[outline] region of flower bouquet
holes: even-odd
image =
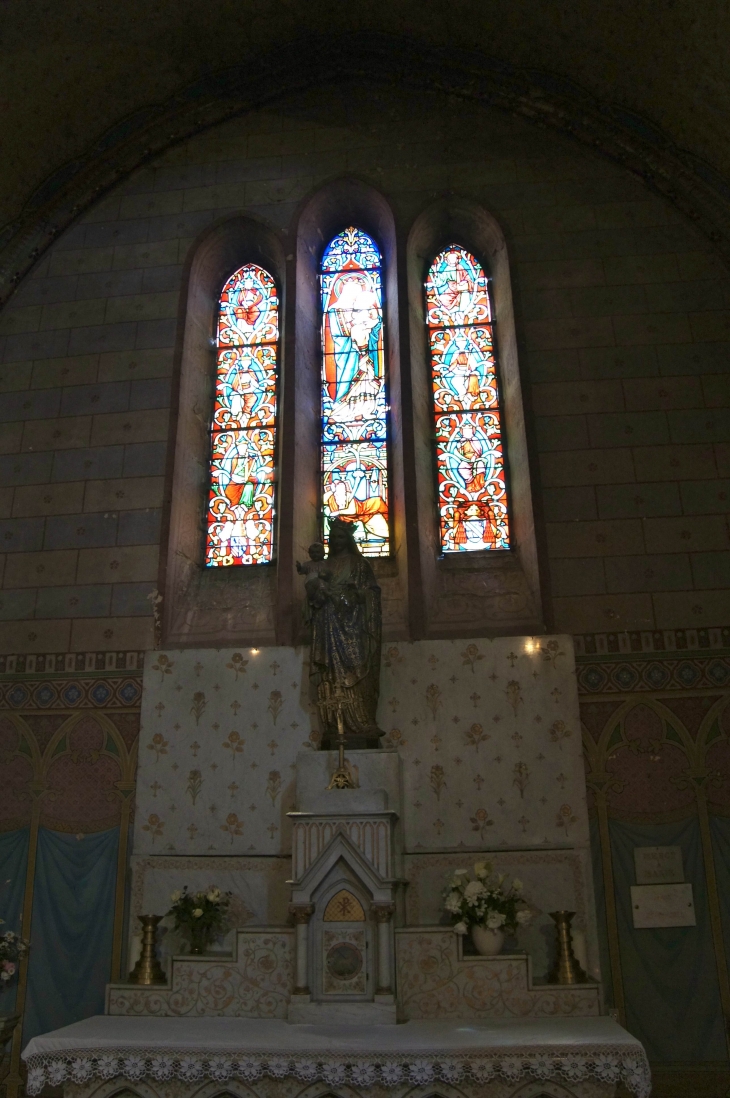
[[[18,934],[12,931],[7,931],[0,935],[0,989],[7,987],[17,971],[19,962],[28,952],[30,944]],[[0,919],[0,925],[5,921]]]
[[[211,942],[223,928],[232,894],[211,886],[206,890],[191,893],[186,886],[183,890],[171,893],[172,906],[166,914],[174,917],[176,930],[181,930],[190,938],[190,954],[203,954]]]
[[[474,864],[472,877],[468,869],[460,869],[455,871],[444,891],[444,906],[454,924],[454,931],[462,936],[470,932],[477,951],[485,955],[493,955],[499,953],[503,945],[505,932],[515,933],[518,927],[529,923],[532,914],[522,896],[522,882],[515,878],[505,889],[506,875],[494,875],[492,863],[485,861]]]

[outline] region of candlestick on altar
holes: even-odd
[[[130,983],[146,986],[167,983],[167,978],[157,957],[156,948],[156,933],[158,924],[164,916],[150,915],[137,916],[143,927],[141,954],[128,979]]]

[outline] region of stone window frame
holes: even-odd
[[[205,542],[210,471],[210,423],[212,418],[216,369],[215,335],[221,289],[232,273],[247,263],[255,263],[271,273],[280,294],[279,393],[281,386],[286,307],[286,268],[284,239],[269,226],[247,215],[223,220],[204,232],[190,249],[182,285],[168,458],[166,522],[162,537],[159,591],[163,593],[161,621],[163,644],[172,647],[234,645],[244,642],[263,645],[275,643],[275,626],[277,561],[255,567],[205,568]],[[281,494],[278,490],[275,518],[275,547],[280,537]],[[282,415],[279,401],[277,447],[281,451]]]
[[[407,268],[410,327],[410,378],[413,397],[413,470],[420,536],[418,546],[421,597],[417,609],[419,616],[415,631],[422,637],[529,634],[545,632],[541,567],[533,503],[534,481],[522,385],[507,242],[496,219],[475,201],[454,195],[436,201],[414,218],[407,240]],[[510,521],[510,549],[444,555],[440,548],[432,418],[431,374],[424,285],[432,261],[443,248],[455,242],[470,250],[482,265],[489,280],[503,422],[502,427]]]
[[[306,546],[319,538],[321,398],[321,326],[320,271],[322,253],[334,236],[351,224],[371,235],[381,251],[385,331],[385,348],[390,406],[389,445],[391,555],[387,558],[369,558],[382,589],[384,632],[390,639],[407,639],[409,632],[407,616],[408,578],[404,468],[404,423],[402,390],[397,239],[395,216],[384,195],[355,178],[339,178],[317,189],[302,206],[294,228],[296,263],[294,345],[288,351],[285,375],[294,362],[294,408],[287,407],[289,428],[282,458],[282,501],[287,492],[291,499],[291,561],[285,558],[286,547],[282,544],[280,586],[288,585],[287,602],[292,608],[290,642],[303,641],[301,606],[303,588],[296,578],[295,557],[306,553]],[[281,636],[287,636],[286,623],[282,621]]]
[[[385,641],[538,633],[545,632],[541,560],[533,504],[533,474],[522,388],[507,243],[495,218],[474,201],[454,195],[439,199],[406,222],[381,192],[354,177],[339,177],[317,188],[301,203],[288,234],[248,215],[228,217],[205,231],[191,247],[182,288],[168,464],[167,524],[163,531],[159,587],[162,594],[161,641],[166,647],[298,644],[307,641],[302,614],[303,586],[295,565],[319,534],[320,468],[320,262],[325,247],[336,234],[352,223],[373,237],[381,251],[390,406],[391,557],[370,560],[382,589]],[[454,240],[476,254],[490,280],[503,413],[503,435],[508,479],[512,547],[508,550],[443,555],[439,541],[435,488],[431,390],[424,289],[426,273],[436,253]],[[214,335],[220,290],[229,274],[250,261],[272,273],[280,293],[279,392],[277,443],[276,557],[272,564],[223,568],[204,568],[205,517],[208,486],[209,430],[215,373]]]

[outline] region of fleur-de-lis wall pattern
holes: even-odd
[[[405,848],[413,852],[583,845],[588,837],[573,649],[570,637],[513,638],[396,643],[384,646],[379,721],[386,734],[384,747],[400,752],[403,767]],[[273,648],[256,650],[149,652],[145,669],[135,843],[136,854],[288,854],[291,830],[286,813],[293,809],[296,755],[317,748],[319,727],[308,691],[307,654],[303,649]]]

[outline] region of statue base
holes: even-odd
[[[371,750],[380,748],[385,732],[379,732],[377,736],[366,736],[346,735],[346,750]],[[327,732],[322,737],[320,749],[324,751],[336,751],[338,747],[338,738],[336,732],[331,733]]]

